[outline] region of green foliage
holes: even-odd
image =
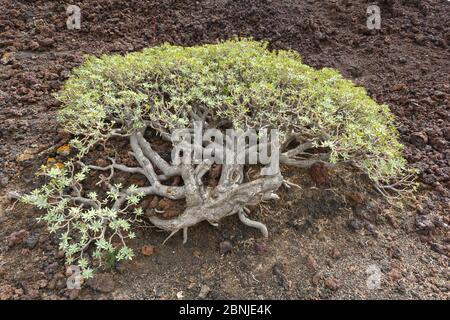
[[[116,248],[111,252],[108,252],[106,255],[106,262],[105,264],[107,269],[112,269],[114,268],[117,261],[117,257],[120,249]]]
[[[383,182],[400,177],[405,172],[406,162],[402,155],[403,147],[398,140],[398,133],[394,125],[394,119],[387,106],[378,104],[368,96],[365,90],[344,79],[336,70],[327,68],[316,70],[302,63],[298,54],[292,51],[268,51],[266,43],[247,40],[237,40],[193,47],[184,47],[165,45],[126,55],[106,55],[99,58],[91,57],[81,66],[73,71],[72,77],[68,80],[59,97],[64,106],[58,116],[68,131],[78,136],[89,137],[90,142],[97,141],[108,134],[118,122],[127,132],[139,127],[147,120],[159,128],[185,127],[190,121],[190,113],[207,110],[218,122],[225,119],[232,121],[234,128],[258,128],[268,125],[279,129],[282,137],[293,131],[302,133],[305,138],[314,138],[326,133],[331,137],[325,146],[331,149],[331,161],[352,160],[370,175],[373,180]]]
[[[46,214],[37,219],[46,223],[50,232],[59,234],[59,249],[64,251],[67,264],[73,264],[76,260],[84,278],[92,277],[92,270],[86,254],[89,245],[93,244],[95,249],[92,253],[92,257],[101,261],[106,255],[107,264],[113,259],[117,261],[127,259],[131,260],[134,255],[131,249],[125,245],[124,239],[136,237],[130,229],[131,224],[135,221],[126,214],[128,207],[138,203],[144,195],[138,193],[134,194],[131,200],[127,202],[127,207],[120,209],[110,209],[111,200],[107,196],[101,201],[95,192],[90,192],[84,201],[89,201],[89,208],[85,208],[78,200],[77,195],[71,196],[64,194],[69,189],[78,190],[82,189],[80,183],[84,180],[89,171],[88,167],[82,167],[81,171],[74,175],[74,166],[70,163],[65,163],[65,167],[61,169],[56,167],[44,168],[42,174],[48,178],[49,182],[40,188],[34,190],[21,198],[21,202],[33,205],[40,209],[46,210]],[[122,186],[117,185],[110,193],[116,194]],[[142,214],[140,210],[135,210],[135,218]],[[137,188],[133,186],[127,190],[132,193]],[[119,245],[113,243],[115,239],[120,241]]]

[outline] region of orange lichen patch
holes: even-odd
[[[58,168],[59,169],[63,169],[64,168],[64,164],[60,162],[57,162],[54,166]]]
[[[13,53],[11,52],[6,52],[6,54],[5,52],[0,60],[2,64],[7,64],[13,61],[14,59]]]
[[[56,150],[58,155],[65,156],[69,155],[71,150],[70,146],[68,144],[64,144],[66,145],[63,145],[57,148],[57,150]]]
[[[51,166],[55,164],[56,164],[57,160],[55,159],[57,158],[49,157],[46,162],[46,165]]]
[[[63,169],[64,168],[64,164],[60,162],[58,162],[56,158],[50,157],[49,157],[46,162],[46,166],[49,167],[55,167],[59,169]]]

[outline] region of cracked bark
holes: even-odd
[[[145,128],[130,135],[129,139],[132,153],[139,165],[138,167],[129,167],[116,163],[114,159],[110,159],[111,164],[105,167],[89,166],[90,168],[103,171],[111,170],[110,179],[115,169],[125,172],[143,174],[150,185],[132,190],[128,189],[120,193],[112,207],[117,210],[121,209],[129,195],[138,192],[148,195],[156,195],[174,200],[181,199],[186,199],[186,209],[178,216],[168,220],[160,218],[154,215],[149,217],[150,222],[158,228],[170,232],[168,239],[180,230],[183,230],[183,242],[187,242],[188,228],[204,221],[216,226],[221,219],[234,214],[238,214],[240,221],[249,227],[258,228],[264,237],[268,236],[267,227],[262,223],[249,219],[245,212],[246,206],[258,204],[262,201],[279,198],[274,194],[284,181],[280,172],[270,176],[262,176],[252,181],[244,182],[244,166],[240,164],[222,164],[218,186],[214,188],[204,186],[201,179],[210,169],[213,163],[207,160],[196,165],[183,163],[178,165],[173,165],[164,160],[144,137]],[[306,142],[293,149],[280,154],[280,163],[296,166],[306,167],[327,157],[322,155],[314,155],[309,159],[297,158],[312,146],[312,142]],[[175,176],[180,176],[184,183],[184,186],[166,186],[161,182]],[[156,169],[162,172],[162,175],[158,175]],[[223,153],[217,156],[223,159]],[[250,148],[243,151],[249,153]]]

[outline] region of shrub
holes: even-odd
[[[206,162],[189,165],[176,165],[165,160],[155,151],[145,136],[146,132],[153,132],[168,140],[173,129],[191,127],[194,120],[201,121],[209,128],[255,129],[276,128],[282,141],[280,163],[300,167],[307,167],[318,161],[331,163],[350,162],[365,172],[381,191],[383,186],[404,181],[409,173],[394,124],[394,118],[387,105],[379,105],[369,97],[364,89],[343,78],[337,71],[329,68],[316,70],[302,63],[299,55],[292,51],[268,51],[266,43],[247,40],[234,40],[220,43],[190,47],[164,45],[125,55],[104,55],[99,58],[90,57],[79,67],[75,69],[59,94],[59,99],[63,105],[58,117],[63,127],[75,137],[70,143],[79,150],[78,158],[66,163],[64,168],[47,167],[44,171],[50,179],[46,185],[23,197],[24,201],[48,212],[40,219],[48,223],[50,230],[61,234],[60,246],[65,252],[69,263],[77,260],[87,278],[93,273],[88,264],[90,257],[100,258],[106,253],[117,252],[117,259],[132,259],[133,253],[126,245],[125,239],[134,237],[131,224],[144,213],[139,204],[144,197],[151,195],[186,200],[186,209],[177,217],[166,221],[153,215],[148,219],[159,228],[175,233],[182,229],[186,241],[188,228],[205,220],[215,225],[221,218],[237,213],[244,224],[260,229],[267,236],[267,228],[261,223],[247,219],[244,206],[277,197],[274,193],[284,181],[280,173],[247,181],[244,176],[245,165],[222,165],[218,187],[213,188],[204,185],[201,178],[211,169],[212,163]],[[127,138],[138,166],[130,167],[117,163],[117,159],[111,158],[111,164],[102,167],[85,164],[83,160],[95,145],[108,140],[114,137]],[[110,170],[110,177],[102,182],[109,188],[106,193],[85,190],[84,182],[90,170]],[[114,170],[140,174],[148,180],[145,187],[111,184]],[[185,184],[173,187],[165,182],[173,176],[180,176]],[[120,240],[119,248],[112,243],[114,237]],[[91,255],[85,254],[92,244],[94,249]]]

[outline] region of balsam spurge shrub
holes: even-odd
[[[177,128],[190,132],[200,129],[202,133],[213,128],[225,133],[225,129],[236,129],[238,138],[252,128],[260,138],[264,130],[278,129],[278,144],[274,137],[266,145],[271,154],[278,153],[277,164],[306,168],[317,162],[333,164],[343,162],[352,164],[367,174],[381,192],[387,192],[387,188],[398,189],[410,173],[402,154],[403,149],[388,106],[378,104],[368,96],[364,89],[343,78],[337,71],[329,68],[316,70],[302,63],[300,56],[292,51],[268,51],[266,43],[249,40],[234,40],[192,47],[164,45],[125,55],[107,55],[89,58],[79,67],[74,70],[58,96],[63,106],[58,115],[61,126],[75,137],[70,145],[78,150],[77,156],[59,167],[42,167],[48,182],[21,199],[47,212],[40,219],[48,224],[49,230],[60,235],[60,248],[64,251],[68,264],[78,263],[86,279],[92,275],[92,259],[100,260],[113,252],[117,260],[133,258],[133,254],[125,239],[135,237],[132,224],[145,215],[140,203],[145,197],[156,195],[174,200],[185,199],[185,209],[176,217],[164,220],[156,214],[147,217],[150,223],[173,234],[182,229],[186,242],[188,228],[206,220],[213,225],[226,216],[237,214],[244,224],[258,228],[265,237],[268,233],[265,224],[248,219],[246,206],[277,198],[275,192],[283,183],[289,186],[290,182],[284,180],[280,170],[273,170],[250,180],[248,173],[249,166],[242,163],[218,162],[225,157],[225,148],[214,149],[215,160],[207,159],[190,163],[168,160],[156,152],[148,136],[152,135],[171,142],[174,148],[181,140],[186,147],[186,140],[172,138]],[[94,147],[112,139],[126,139],[137,165],[127,166],[111,156],[105,166],[91,165],[85,160]],[[142,175],[147,180],[144,186],[112,182],[118,171]],[[88,191],[86,182],[93,171],[108,172],[98,183],[105,187]],[[206,185],[204,177],[219,165],[220,172],[217,185]],[[202,151],[219,141],[213,140],[200,142]],[[254,147],[244,145],[240,151],[251,153]],[[182,182],[175,186],[169,182],[179,176]]]

